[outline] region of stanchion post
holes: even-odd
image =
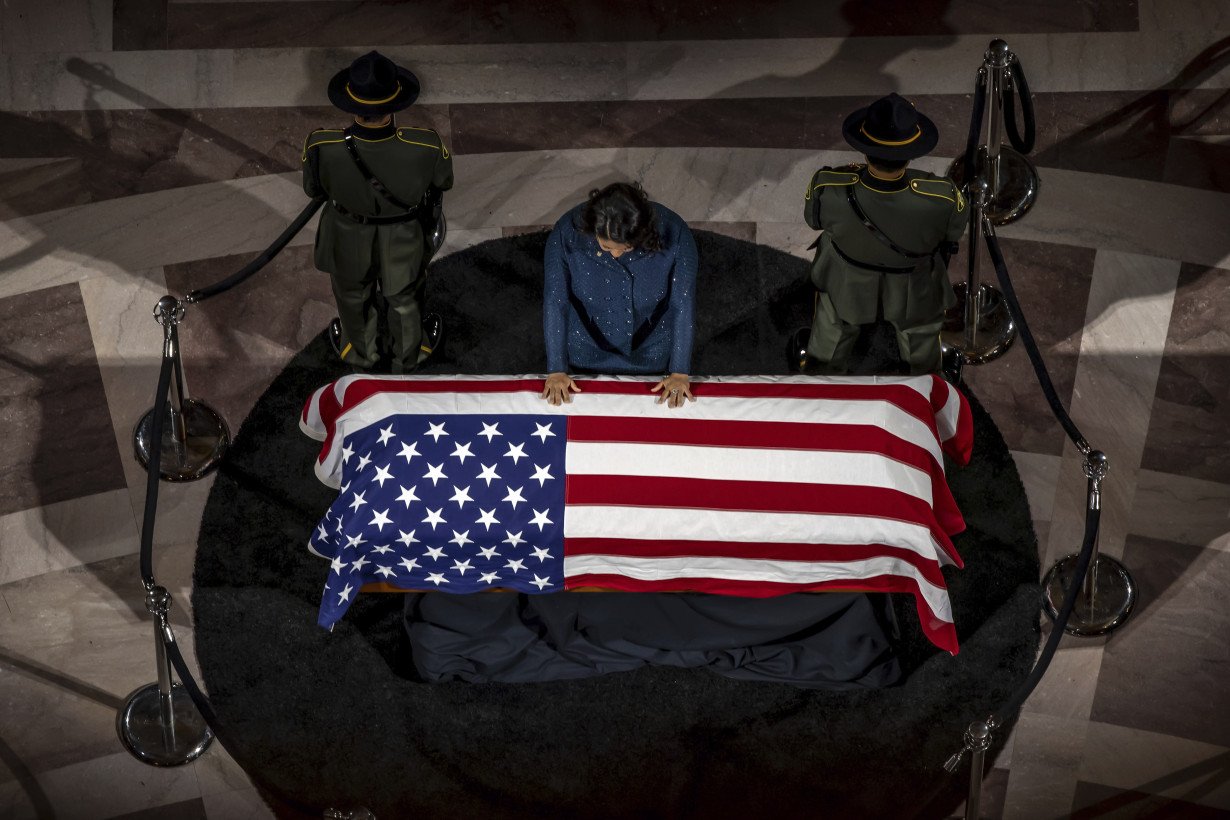
[[[963,364],[981,365],[996,359],[1008,350],[1016,337],[1016,326],[1003,296],[997,288],[980,280],[982,245],[992,235],[993,229],[985,214],[990,188],[984,177],[980,175],[970,181],[970,219],[966,281],[953,284],[958,304],[946,312],[941,331],[941,342],[944,349],[953,351]]]
[[[185,689],[174,682],[167,645],[175,640],[169,622],[171,599],[168,591],[162,586],[150,583],[146,588],[146,606],[154,620],[155,655],[157,682],[139,687],[130,694],[117,715],[117,732],[125,748],[137,759],[151,765],[166,767],[182,765],[199,757],[211,744],[213,735]]]
[[[1099,544],[1095,538],[1092,558],[1086,573],[1082,589],[1065,629],[1068,634],[1084,637],[1103,635],[1113,631],[1124,624],[1136,605],[1137,590],[1134,578],[1123,563],[1111,556],[1099,553]],[[1043,579],[1044,610],[1052,620],[1056,618],[1066,589],[1073,579],[1078,557],[1076,553],[1057,560]],[[1091,510],[1100,509],[1100,487],[1108,472],[1108,460],[1102,451],[1090,450],[1085,456],[1083,467],[1088,483],[1088,503]]]
[[[964,735],[964,743],[961,749],[947,760],[943,768],[950,773],[955,773],[963,756],[968,751],[971,755],[971,765],[969,786],[964,817],[968,820],[977,820],[980,812],[982,782],[985,770],[985,754],[992,744],[992,731],[998,726],[994,716],[971,722]]]
[[[167,294],[159,300],[152,311],[156,321],[164,328],[164,354],[174,361],[170,392],[168,423],[164,427],[160,442],[152,442],[152,417],[156,409],[150,409],[138,422],[134,431],[134,448],[137,460],[144,467],[149,467],[151,447],[161,447],[160,479],[171,482],[190,481],[202,478],[216,467],[229,447],[230,439],[229,429],[219,413],[204,402],[189,397],[184,373],[178,328],[185,314],[185,304]]]
[[[989,195],[984,215],[994,224],[1003,225],[1021,218],[1035,203],[1039,186],[1039,176],[1032,162],[1022,153],[1002,142],[1004,134],[1004,97],[1014,89],[1010,70],[1017,59],[1004,40],[996,38],[988,45],[980,69],[980,82],[985,82],[987,102],[986,123],[986,142],[978,148],[973,164],[974,174],[988,180]],[[955,160],[947,173],[960,187],[971,181],[966,179],[965,154]]]

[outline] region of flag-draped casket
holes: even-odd
[[[401,589],[469,593],[499,588],[537,595],[581,587],[628,591],[691,591],[753,597],[828,590],[912,593],[925,632],[936,645],[954,653],[958,646],[941,566],[962,564],[950,538],[965,527],[945,478],[944,457],[967,464],[972,444],[971,412],[961,392],[938,377],[771,377],[715,378],[693,382],[697,401],[673,410],[655,402],[646,380],[608,377],[579,380],[582,392],[569,404],[554,408],[541,399],[541,377],[344,377],[315,391],[303,409],[300,428],[323,443],[315,468],[320,480],[340,493],[311,536],[309,550],[331,561],[318,619],[326,627],[341,618],[363,584],[378,582]]]

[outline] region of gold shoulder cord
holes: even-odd
[[[450,155],[440,136],[436,131],[432,129],[408,126],[398,127],[397,134],[397,138],[404,143],[433,149],[441,151],[443,157],[447,159]],[[436,138],[438,144],[433,144],[425,142],[409,139],[402,132],[405,131],[417,131],[429,133]]]
[[[339,134],[344,133],[340,130],[336,129],[317,129],[309,134],[305,141],[301,158],[301,162],[306,162],[307,157],[307,153],[310,149],[325,144],[340,142],[345,141],[342,139],[321,139],[314,142],[311,140],[315,135],[333,133]]]

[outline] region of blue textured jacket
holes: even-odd
[[[692,232],[678,215],[661,205],[653,202],[663,249],[654,253],[635,248],[616,259],[600,250],[596,238],[575,228],[582,205],[571,210],[557,222],[547,241],[544,264],[544,328],[548,372],[569,372],[569,368],[611,373],[689,373],[693,339],[697,252]],[[636,349],[632,349],[633,337],[667,296],[669,284],[669,301],[664,316]],[[613,350],[604,350],[591,334],[569,299],[569,286],[608,344]]]

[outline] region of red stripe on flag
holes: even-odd
[[[856,545],[771,542],[738,542],[601,538],[570,538],[565,538],[564,553],[566,557],[585,555],[605,555],[644,558],[701,557],[732,558],[754,560],[824,562],[838,563],[860,561],[880,556],[900,559],[913,565],[925,579],[941,588],[945,588],[945,580],[939,564],[908,549],[881,544],[860,544]]]
[[[906,522],[927,528],[958,566],[960,559],[948,535],[941,527],[930,505],[924,501],[895,489],[834,484],[815,484],[608,475],[570,475],[565,494],[566,507],[589,505],[659,508],[722,510],[762,513],[788,513],[861,516]],[[771,518],[766,517],[766,526],[771,527]]]
[[[696,592],[747,597],[770,597],[792,593],[830,591],[906,593],[914,596],[920,622],[929,639],[938,647],[954,655],[959,653],[955,626],[933,614],[913,579],[889,574],[867,578],[794,585],[769,582],[698,578],[672,579],[653,581],[641,581],[618,575],[600,574],[583,574],[566,577],[565,589],[595,587],[615,591],[638,592]]]

